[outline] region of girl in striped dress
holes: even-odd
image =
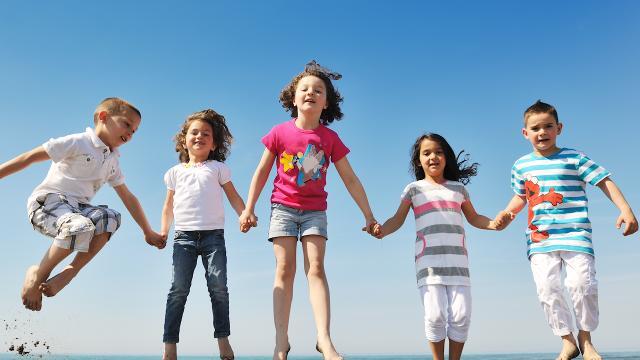
[[[444,359],[445,338],[449,338],[449,359],[453,360],[460,359],[469,328],[471,311],[471,301],[469,273],[465,234],[462,219],[463,215],[472,226],[482,229],[493,230],[502,230],[511,220],[512,216],[506,212],[501,212],[492,220],[476,212],[464,186],[477,172],[478,163],[468,163],[468,156],[463,156],[464,150],[457,155],[441,135],[430,133],[418,138],[412,147],[411,167],[417,180],[407,185],[402,194],[400,204],[395,214],[380,226],[378,238],[388,235],[399,229],[405,220],[410,208],[413,209],[416,221],[415,259],[417,280],[424,306],[425,320],[425,332],[434,359]]]

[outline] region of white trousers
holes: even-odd
[[[467,340],[470,323],[471,313],[471,295],[470,286],[446,285],[424,285],[419,288],[423,302],[424,308],[425,332],[427,340],[431,342],[438,342],[443,340],[448,337],[451,340],[458,342],[464,342]]]
[[[533,276],[537,289],[537,293],[549,325],[555,335],[562,336],[567,335],[574,331],[571,307],[575,316],[577,329],[590,332],[596,329],[599,321],[598,298],[598,292],[594,256],[585,253],[564,251],[555,251],[549,253],[535,254],[531,256],[530,261]],[[572,306],[570,307],[565,296],[565,288]],[[562,273],[564,269],[565,275],[564,285],[562,281]]]

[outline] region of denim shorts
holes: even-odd
[[[272,242],[274,237],[295,237],[300,239],[304,236],[311,235],[318,235],[327,239],[327,219],[325,211],[303,210],[293,208],[277,203],[271,203],[271,210],[268,240]]]

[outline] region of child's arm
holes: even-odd
[[[246,205],[239,218],[241,229],[244,232],[248,231],[248,227],[257,226],[257,218],[254,213],[255,205],[260,194],[265,185],[274,162],[276,156],[269,150],[265,148],[261,159],[252,178],[247,199]]]
[[[616,222],[616,227],[619,229],[624,222],[626,226],[622,234],[625,236],[635,233],[638,229],[638,222],[630,206],[624,197],[621,191],[614,182],[614,181],[609,178],[605,178],[604,180],[600,181],[597,185],[603,192],[616,206],[620,210],[620,214]]]
[[[402,226],[411,207],[411,203],[405,201],[401,201],[399,206],[395,214],[384,222],[380,227],[379,235],[373,235],[380,239],[381,239],[385,236],[389,235],[398,230]]]
[[[504,211],[500,212],[493,220],[483,215],[477,213],[470,200],[465,200],[461,205],[461,209],[467,220],[469,224],[475,227],[480,229],[491,230],[502,230],[511,221],[512,217],[508,212]]]
[[[227,198],[233,208],[240,217],[245,208],[244,202],[238,193],[232,182],[228,180],[228,182],[221,186],[225,192]],[[251,226],[244,226],[240,222],[240,228],[242,232],[247,232]]]
[[[516,215],[525,207],[526,203],[526,196],[514,195],[513,197],[507,205],[503,212],[505,212],[511,214],[511,219],[515,218]]]
[[[350,165],[350,164],[345,156],[336,162],[335,166],[342,180],[350,194],[362,212],[365,218],[367,230],[367,232],[371,233],[375,236],[379,235],[380,231],[379,226],[376,226],[377,222],[374,217],[369,204],[368,199],[363,186]]]
[[[162,211],[161,222],[161,226],[160,233],[166,241],[170,228],[174,218],[173,208],[173,204],[175,191],[167,189],[167,193],[163,207]]]
[[[129,191],[125,184],[122,184],[115,187],[114,188],[116,192],[131,215],[142,230],[144,234],[147,243],[160,249],[164,248],[166,244],[166,240],[159,234],[152,230],[152,229],[137,198]]]
[[[17,172],[22,170],[32,164],[38,162],[39,162],[51,159],[45,150],[44,150],[43,146],[39,146],[18,156],[0,165],[0,179]]]

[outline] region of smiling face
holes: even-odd
[[[444,151],[438,142],[428,139],[423,139],[420,145],[420,151],[419,162],[425,174],[425,179],[429,180],[436,183],[441,183],[445,181],[444,175],[444,171],[446,164],[446,159]]]
[[[327,91],[324,81],[318,77],[312,75],[308,75],[301,78],[297,83],[294,100],[294,106],[297,108],[299,116],[301,114],[306,117],[319,117],[323,110],[327,108]]]
[[[98,114],[98,119],[95,131],[97,136],[112,150],[131,140],[133,135],[137,130],[141,121],[140,115],[128,109],[120,113],[110,113],[106,111],[100,111]]]
[[[561,132],[562,128],[562,124],[558,122],[553,115],[545,113],[536,113],[529,115],[526,119],[525,126],[522,130],[524,137],[532,144],[535,153],[545,157],[556,153],[559,149],[556,145],[556,138]]]
[[[216,146],[213,139],[213,130],[211,126],[208,122],[200,120],[195,120],[190,123],[186,133],[184,146],[187,150],[189,155],[189,163],[197,163],[202,162],[208,159],[211,152],[215,150]]]

